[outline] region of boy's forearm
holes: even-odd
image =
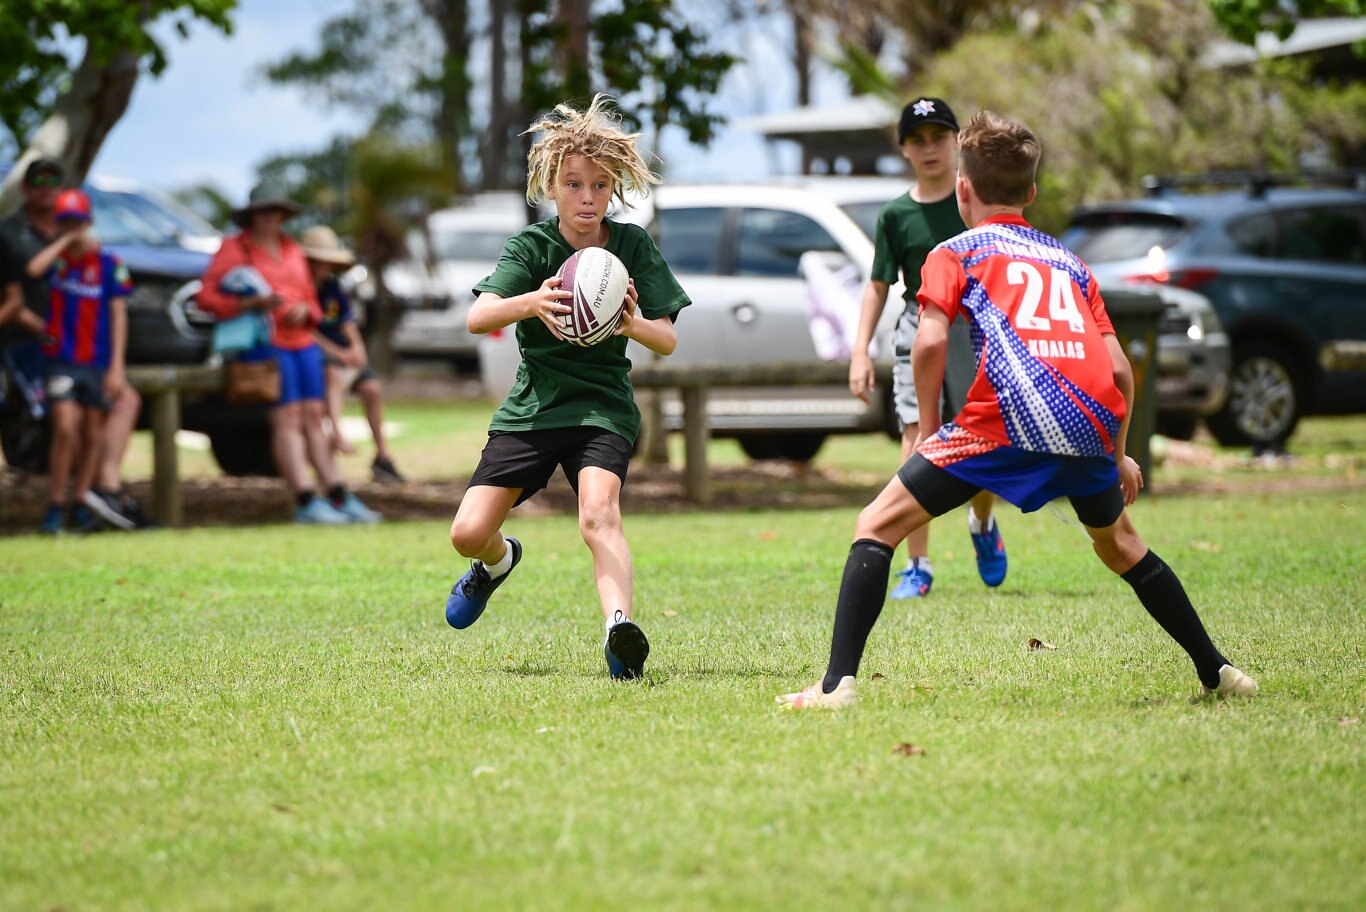
[[[858,328],[853,347],[854,354],[867,354],[878,322],[884,310],[888,293],[890,287],[887,283],[876,280],[869,280],[865,287],[862,299]]]
[[[941,392],[947,356],[947,336],[937,339],[918,333],[912,350],[912,364],[920,416],[920,435],[924,437],[936,431],[942,423],[941,406]]]
[[[125,298],[115,298],[111,303],[111,367],[116,367],[121,372],[125,369],[128,326],[126,304]]]
[[[1120,460],[1126,455],[1127,435],[1132,418],[1135,392],[1135,383],[1131,365],[1116,336],[1108,334],[1104,336],[1112,362],[1113,377],[1117,387],[1122,394],[1125,404],[1125,414],[1114,441],[1115,459]]]
[[[70,235],[62,235],[41,250],[27,263],[26,272],[30,278],[40,278],[46,275],[62,252],[68,245]]]
[[[467,327],[470,332],[476,334],[485,334],[509,326],[529,316],[528,301],[532,293],[503,298],[486,292],[478,298],[467,316]]]
[[[666,316],[652,320],[646,320],[637,316],[632,322],[630,332],[626,334],[628,338],[633,339],[652,351],[663,356],[671,355],[677,347],[677,335],[671,318]]]

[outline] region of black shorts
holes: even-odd
[[[557,466],[562,468],[573,490],[577,495],[579,471],[590,466],[605,469],[618,476],[624,485],[633,448],[631,442],[619,434],[593,426],[572,427],[522,431],[491,431],[479,463],[468,486],[485,485],[503,488],[522,488],[516,504],[523,503],[547,485]]]
[[[919,453],[914,453],[898,471],[898,477],[924,509],[933,517],[942,515],[970,501],[983,488],[962,479],[935,465]],[[1080,523],[1091,528],[1105,528],[1117,521],[1124,509],[1123,495],[1119,485],[1115,484],[1096,493],[1068,497]]]
[[[107,371],[104,367],[92,364],[74,364],[66,362],[55,361],[48,364],[46,386],[48,402],[73,401],[84,408],[94,409],[106,413],[110,411],[110,403],[104,394],[104,382]]]

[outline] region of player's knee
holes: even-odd
[[[583,502],[580,506],[579,519],[580,532],[585,541],[614,533],[621,528],[620,513],[613,501],[606,499]]]
[[[484,552],[488,546],[491,537],[487,531],[467,522],[461,522],[458,518],[452,522],[450,533],[450,540],[455,550],[464,557],[473,558]]]
[[[1115,528],[1111,533],[1102,537],[1094,537],[1093,547],[1097,555],[1107,568],[1117,574],[1122,574],[1135,565],[1146,552],[1147,548],[1134,530],[1130,528]]]

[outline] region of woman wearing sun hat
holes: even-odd
[[[335,231],[326,225],[316,225],[304,231],[300,239],[310,269],[322,310],[322,318],[317,331],[317,339],[324,352],[327,412],[331,421],[333,448],[348,454],[355,451],[340,433],[340,420],[348,370],[355,372],[349,386],[361,399],[375,444],[372,474],[376,482],[401,482],[405,480],[394,466],[383,431],[383,394],[380,379],[369,362],[366,348],[357,326],[355,309],[339,280],[339,274],[355,264],[355,256],[343,246]]]
[[[301,208],[280,191],[262,183],[252,190],[247,204],[233,213],[233,220],[244,230],[226,239],[206,270],[196,303],[220,319],[230,319],[253,309],[269,315],[272,327],[268,349],[247,355],[247,359],[274,357],[279,366],[281,394],[270,410],[273,455],[279,472],[297,498],[295,521],[305,523],[334,524],[377,521],[381,518],[346,488],[332,455],[323,424],[324,410],[323,354],[313,334],[323,317],[303,248],[283,231],[283,223]],[[256,269],[272,293],[235,295],[219,287],[228,272],[246,266]],[[328,496],[318,497],[308,473],[311,464]]]

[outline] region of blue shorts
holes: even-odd
[[[325,387],[323,353],[321,347],[315,344],[300,350],[283,349],[275,346],[264,346],[242,354],[238,359],[242,361],[259,361],[274,357],[279,366],[281,396],[272,406],[279,406],[305,400],[323,400]]]
[[[1083,524],[1092,528],[1106,528],[1118,519],[1124,507],[1117,466],[1113,456],[1093,457],[1066,456],[1028,451],[1000,445],[986,452],[966,457],[938,467],[918,451],[898,470],[898,476],[912,494],[931,515],[938,516],[968,501],[980,490],[990,491],[1027,512],[1036,511],[1055,499],[1065,496],[1069,499]]]
[[[74,364],[62,361],[51,361],[47,367],[46,390],[48,404],[70,400],[83,407],[105,412],[110,411],[110,404],[104,393],[104,384],[107,368],[97,364]]]

